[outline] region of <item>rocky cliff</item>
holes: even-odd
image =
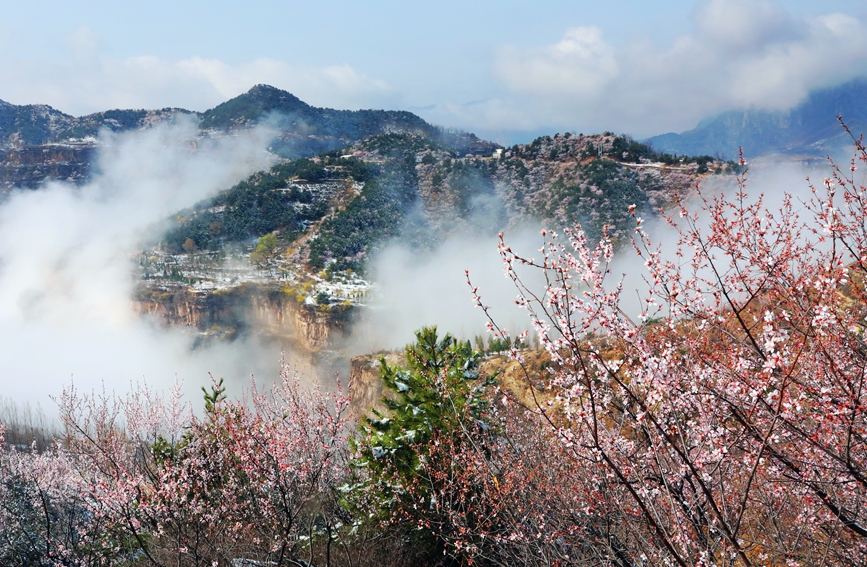
[[[250,295],[246,313],[247,322],[255,321],[255,326],[259,331],[291,340],[314,352],[339,349],[351,333],[356,307],[340,305],[313,305],[306,303],[299,303],[290,295],[279,290],[272,290],[267,293],[258,293]]]
[[[381,401],[383,396],[383,386],[380,376],[380,359],[384,358],[389,365],[404,366],[406,360],[402,352],[384,352],[353,357],[350,362],[350,415],[352,419],[357,420],[370,413],[373,408],[383,412],[385,408]]]
[[[14,187],[31,188],[36,187],[48,179],[81,183],[89,177],[90,165],[96,146],[86,144],[82,145],[51,144],[23,148],[11,149],[0,152],[0,192],[6,192]]]
[[[356,307],[341,305],[331,306],[313,305],[298,302],[293,294],[286,293],[279,287],[265,285],[248,284],[217,292],[198,291],[185,287],[164,291],[141,288],[135,298],[135,305],[140,314],[154,317],[166,326],[182,326],[198,330],[205,337],[232,338],[242,333],[249,332],[272,337],[286,344],[295,352],[313,353],[339,349],[351,331]]]

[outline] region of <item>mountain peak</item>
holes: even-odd
[[[267,94],[273,94],[288,95],[294,98],[297,98],[289,92],[267,84],[257,84],[250,88],[245,94],[255,96],[261,96]]]
[[[285,106],[293,106],[311,108],[308,104],[304,102],[290,92],[265,84],[257,84],[245,93],[235,99],[248,98],[261,101],[267,105],[280,106],[279,110],[285,110]]]
[[[204,113],[201,124],[202,128],[230,128],[259,122],[270,114],[295,115],[307,118],[315,109],[290,93],[272,86],[263,84],[257,84],[245,93],[229,100]]]

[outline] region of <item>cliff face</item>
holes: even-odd
[[[310,353],[339,348],[350,333],[354,314],[353,307],[334,307],[300,304],[292,297],[278,289],[257,285],[243,285],[228,291],[212,293],[195,291],[185,288],[169,291],[141,290],[135,299],[136,308],[140,314],[155,317],[165,325],[190,327],[210,335],[231,336],[247,331],[271,336],[289,343],[292,347]]]
[[[94,147],[86,145],[79,146],[65,145],[47,145],[7,150],[0,153],[0,191],[7,191],[15,187],[30,188],[38,186],[47,179],[70,181],[78,184],[88,178],[91,160],[94,153]]]
[[[288,339],[300,344],[313,352],[339,348],[345,339],[350,336],[355,307],[325,306],[302,304],[280,290],[272,290],[267,293],[253,293],[248,296],[250,302],[246,305],[245,316],[248,323],[255,323],[257,328],[270,334]]]
[[[141,314],[155,317],[166,326],[173,325],[183,326],[205,331],[218,325],[236,328],[243,314],[237,310],[239,306],[238,298],[225,294],[202,294],[186,289],[162,292],[147,290],[142,290],[135,299],[136,310]]]
[[[405,365],[405,358],[402,352],[392,352],[353,357],[350,362],[350,380],[351,386],[350,393],[350,417],[356,421],[369,414],[373,408],[383,412],[386,407],[382,404],[383,386],[380,376],[380,357],[384,357],[388,364],[401,366]]]

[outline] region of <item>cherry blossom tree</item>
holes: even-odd
[[[406,492],[418,500],[414,517],[416,522],[445,543],[445,552],[459,564],[551,566],[556,565],[633,565],[620,542],[618,510],[599,498],[599,480],[583,474],[567,450],[534,414],[526,412],[519,404],[507,402],[505,407],[492,407],[484,422],[462,431],[461,437],[437,435],[430,449],[430,461],[438,466],[421,466],[418,487],[411,485]]]
[[[479,376],[478,360],[482,354],[447,335],[440,341],[433,328],[416,332],[417,342],[406,347],[406,368],[381,363],[381,376],[388,393],[383,401],[388,413],[376,411],[361,424],[359,436],[353,441],[357,451],[354,464],[360,476],[353,488],[353,502],[381,522],[381,531],[402,537],[401,547],[417,550],[416,564],[435,564],[540,565],[596,565],[607,563],[630,565],[611,527],[618,524],[617,509],[607,508],[595,497],[599,482],[579,474],[566,449],[535,414],[503,397],[505,391],[496,385],[496,376]]]
[[[532,408],[559,440],[576,472],[599,483],[589,502],[619,513],[615,534],[622,565],[860,565],[867,561],[867,471],[865,467],[867,345],[864,340],[867,261],[867,187],[855,180],[859,162],[867,161],[862,140],[855,140],[857,154],[846,171],[832,164],[832,173],[802,202],[788,195],[775,211],[747,193],[745,172],[733,196],[697,194],[697,212],[682,203],[668,221],[677,233],[676,246],[655,245],[637,217],[631,246],[645,264],[647,286],[639,316],[626,315],[623,281],[611,281],[615,246],[607,237],[592,246],[579,228],[565,231],[565,239],[548,231],[538,259],[520,255],[504,242],[499,246],[507,274],[519,290],[517,303],[526,309],[535,330],[554,363],[547,385],[550,395]],[[525,285],[522,275],[528,268],[542,271],[548,284],[539,292]],[[489,326],[496,336],[505,333],[492,319]],[[488,312],[474,287],[476,303]]]
[[[141,385],[124,399],[80,393],[69,387],[59,400],[66,431],[64,446],[75,475],[71,484],[77,490],[91,515],[109,525],[106,536],[133,544],[144,562],[153,565],[228,565],[239,559],[276,565],[297,565],[299,561],[332,563],[332,556],[346,551],[341,545],[342,515],[336,503],[338,485],[344,481],[348,399],[339,388],[333,393],[304,389],[298,376],[284,366],[279,380],[270,389],[260,392],[255,385],[246,399],[227,401],[220,380],[206,396],[206,412],[197,418],[181,400],[179,387],[166,398]]]
[[[77,567],[124,564],[168,566],[411,564],[419,558],[441,564],[617,566],[855,566],[867,563],[867,341],[867,187],[857,176],[867,153],[861,138],[849,167],[837,167],[801,201],[787,194],[776,208],[747,192],[746,170],[731,195],[698,192],[666,218],[675,235],[674,244],[658,244],[636,216],[630,249],[643,264],[645,284],[637,311],[629,306],[624,283],[613,275],[616,243],[606,236],[592,244],[578,226],[561,235],[545,231],[538,258],[521,255],[502,241],[498,252],[551,362],[540,380],[516,345],[508,354],[524,368],[526,395],[518,396],[479,371],[479,355],[466,344],[425,329],[407,350],[407,369],[382,365],[388,411],[370,416],[350,444],[347,395],[307,388],[285,365],[274,387],[261,390],[254,383],[243,399],[228,400],[221,381],[214,381],[199,416],[182,399],[179,386],[164,394],[138,384],[124,397],[66,389],[58,399],[63,429],[57,444],[29,448],[7,444],[0,422],[0,564]],[[502,344],[527,344],[525,333],[511,341],[473,288],[474,300],[489,317],[489,329]],[[540,271],[547,284],[538,290],[525,283],[529,271]]]
[[[39,444],[35,440],[30,447],[16,447],[7,445],[4,438],[5,426],[0,422],[0,564],[11,567],[58,566],[75,567],[89,565],[108,565],[119,559],[129,559],[134,556],[130,549],[109,536],[106,523],[88,513],[88,507],[76,489],[72,467],[67,455],[57,447],[49,447],[39,450]]]

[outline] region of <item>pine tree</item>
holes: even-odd
[[[467,431],[490,428],[481,421],[485,406],[485,390],[494,379],[480,379],[478,368],[478,353],[472,349],[469,341],[458,341],[448,334],[439,340],[436,327],[416,331],[416,343],[406,346],[406,368],[388,364],[384,358],[380,359],[381,377],[386,393],[382,399],[387,411],[382,412],[375,410],[364,421],[353,443],[357,455],[355,465],[363,479],[355,488],[368,499],[365,505],[381,512],[380,519],[388,523],[409,520],[413,526],[426,525],[425,515],[435,514],[437,487],[430,484],[437,472],[453,465],[432,448],[442,439],[458,445],[470,438]],[[417,545],[428,548],[432,554],[442,556],[442,543],[429,533],[410,534]],[[425,507],[418,505],[426,500]]]

